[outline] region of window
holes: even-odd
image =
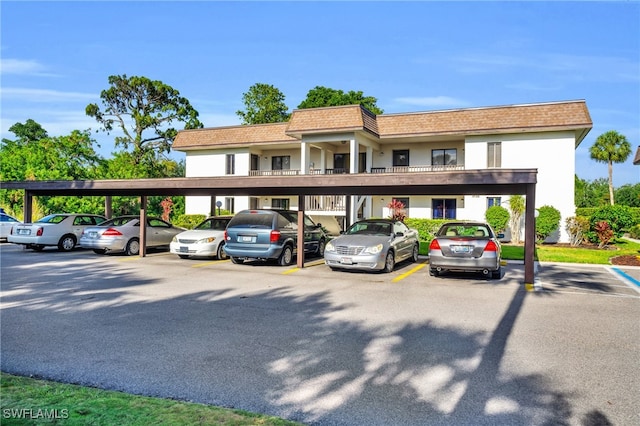
[[[391,199],[393,200],[391,201],[397,201],[403,204],[405,210],[408,210],[409,208],[409,197],[395,197]]]
[[[227,175],[231,175],[235,174],[235,154],[226,154],[226,173]]]
[[[290,200],[287,198],[282,199],[274,198],[272,201],[271,207],[275,209],[281,209],[288,210],[290,205]]]
[[[456,199],[432,199],[432,219],[456,219]]]
[[[235,212],[234,203],[235,199],[232,197],[225,197],[225,211],[226,209],[229,213],[233,213]]]
[[[338,174],[349,173],[350,169],[350,154],[337,153],[333,155],[334,161],[334,168],[333,173]]]
[[[487,197],[487,208],[494,206],[500,206],[501,204],[501,197]]]
[[[260,169],[259,165],[260,161],[260,156],[256,154],[251,154],[250,159],[250,170],[252,171],[256,171]]]
[[[393,150],[392,157],[393,164],[392,162],[393,167],[409,166],[409,150]]]
[[[457,165],[457,149],[438,149],[436,150],[432,150],[432,166],[440,165],[438,166],[449,165]]]
[[[487,151],[488,155],[487,162],[487,168],[501,168],[501,142],[492,142],[487,144]]]
[[[290,168],[290,156],[273,156],[272,159],[272,170],[289,170]]]

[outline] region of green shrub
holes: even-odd
[[[597,223],[605,220],[609,225],[614,233],[615,237],[621,237],[625,232],[638,223],[634,217],[634,213],[630,207],[617,205],[600,207],[590,216],[591,230],[594,231]],[[596,242],[597,240],[592,241]]]
[[[405,218],[404,223],[409,227],[417,230],[419,234],[419,238],[421,242],[430,243],[433,238],[435,234],[442,224],[448,221],[443,219],[434,219],[412,218]]]
[[[504,232],[506,228],[509,221],[510,215],[507,209],[501,206],[495,205],[488,208],[485,213],[485,218],[490,225],[495,231],[496,233],[500,233]]]
[[[640,241],[640,224],[637,224],[630,228],[629,231],[630,237],[634,239],[639,239]]]
[[[578,246],[585,240],[590,228],[590,223],[587,217],[580,216],[568,217],[565,222],[566,226],[565,228],[569,234],[570,242],[571,246]]]
[[[198,214],[184,214],[176,217],[172,223],[176,226],[181,227],[188,229],[192,229],[200,223],[206,219],[206,215]]]
[[[536,238],[538,242],[542,242],[555,231],[558,230],[560,222],[561,216],[560,212],[556,208],[546,205],[537,209],[539,214],[536,220]]]

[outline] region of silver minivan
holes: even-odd
[[[234,264],[252,260],[276,260],[280,266],[292,264],[293,256],[297,254],[298,212],[287,210],[252,209],[240,211],[232,218],[225,231],[225,251]],[[326,242],[326,236],[320,224],[315,223],[305,214],[304,223],[305,253],[312,253],[318,256],[323,256]]]

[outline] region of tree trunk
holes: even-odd
[[[608,161],[608,174],[609,186],[610,204],[614,206],[614,194],[613,189],[612,168],[612,161]]]

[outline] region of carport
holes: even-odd
[[[298,196],[299,223],[303,223],[306,195],[376,195],[387,196],[410,195],[511,195],[518,194],[526,196],[524,261],[525,265],[524,285],[533,285],[534,276],[535,222],[535,192],[537,177],[537,169],[483,169],[454,171],[374,174],[312,175],[278,176],[234,176],[146,179],[62,181],[15,181],[2,183],[2,189],[25,189],[24,222],[32,222],[32,196],[139,196],[141,200],[141,222],[146,220],[146,200],[148,196],[185,196],[190,195],[211,196],[213,201],[216,195],[243,196]],[[297,267],[304,268],[304,252],[301,248],[304,240],[304,226],[298,227],[298,248]],[[141,256],[145,256],[145,226],[140,226]],[[213,205],[210,212],[216,212]]]

